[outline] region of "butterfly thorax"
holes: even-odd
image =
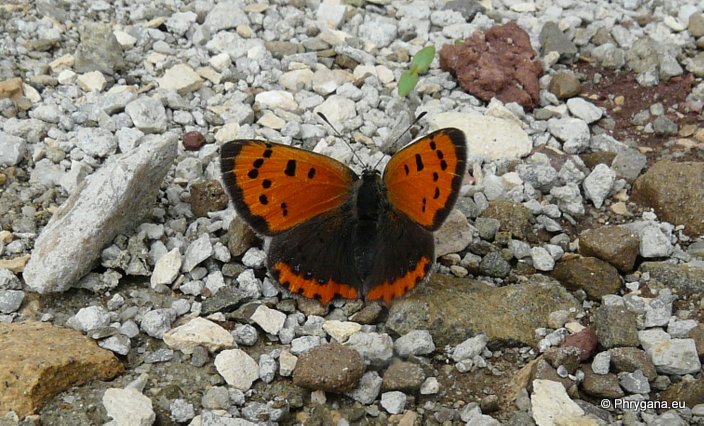
[[[355,241],[355,261],[360,278],[364,280],[371,272],[374,265],[378,243],[378,227],[382,216],[390,207],[384,192],[381,177],[378,171],[369,169],[363,171],[358,186],[354,209],[354,216],[356,220]]]

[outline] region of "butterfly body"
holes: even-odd
[[[223,177],[237,211],[254,230],[271,238],[268,251],[268,267],[274,277],[291,291],[327,303],[335,297],[377,299],[388,302],[404,294],[426,278],[434,261],[433,231],[442,224],[457,198],[465,168],[466,152],[464,134],[456,129],[442,129],[415,142],[392,157],[383,176],[376,170],[365,169],[360,176],[343,164],[322,155],[283,145],[251,140],[231,142],[223,146],[221,161]]]

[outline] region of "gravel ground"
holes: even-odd
[[[9,0],[0,4],[0,379],[0,424],[233,425],[264,424],[704,424],[704,237],[704,120],[704,3],[690,0],[540,1],[270,1],[57,2]],[[335,300],[327,306],[289,294],[267,275],[264,244],[233,211],[220,179],[219,146],[234,139],[255,138],[299,146],[331,156],[356,169],[381,160],[417,135],[452,125],[467,134],[470,166],[456,208],[436,235],[437,266],[431,280],[388,307],[355,300]],[[414,54],[431,43],[438,55],[409,97],[399,98],[395,87]],[[317,118],[322,111],[350,143],[352,150]],[[409,133],[403,132],[420,112],[429,113]]]

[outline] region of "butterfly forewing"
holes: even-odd
[[[226,186],[237,211],[255,231],[265,235],[274,235],[290,229],[319,215],[337,208],[350,199],[353,181],[358,178],[352,170],[343,164],[329,157],[285,145],[255,140],[237,140],[223,145],[221,153],[221,168]]]
[[[455,128],[444,128],[427,135],[409,145],[394,155],[387,164],[383,178],[389,200],[395,208],[423,227],[429,230],[437,230],[448,216],[458,197],[466,167],[466,145],[464,132]]]

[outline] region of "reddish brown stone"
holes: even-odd
[[[597,338],[596,334],[592,328],[588,327],[581,331],[572,335],[566,336],[561,345],[562,348],[574,347],[579,349],[581,354],[580,356],[580,360],[585,361],[591,357],[595,350],[597,345]]]
[[[199,132],[195,131],[191,131],[184,134],[182,138],[182,143],[185,149],[191,151],[199,150],[205,143],[205,137]]]
[[[471,38],[460,44],[447,44],[440,50],[440,64],[442,69],[451,72],[457,79],[461,87],[473,95],[485,101],[495,97],[505,103],[516,102],[530,110],[539,102],[539,78],[543,72],[537,53],[531,45],[528,34],[514,22],[510,23],[493,27],[486,32],[475,32]]]

